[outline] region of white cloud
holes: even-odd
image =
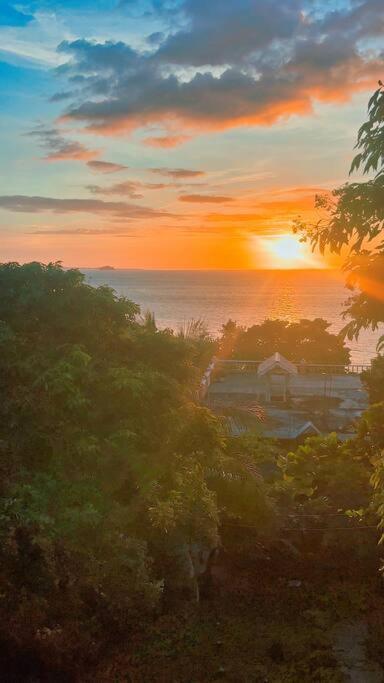
[[[63,40],[73,39],[75,35],[55,13],[37,12],[34,16],[34,21],[23,27],[16,27],[0,26],[0,41],[1,51],[9,57],[8,61],[31,62],[34,66],[49,67],[56,67],[63,63],[64,59],[57,51],[57,45]]]

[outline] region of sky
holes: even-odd
[[[65,266],[172,269],[237,269],[335,266],[336,260],[315,255],[291,234],[292,222],[297,216],[310,223],[321,218],[314,206],[315,197],[347,181],[357,130],[366,118],[367,101],[383,74],[384,0],[106,0],[0,0],[0,261],[62,261]]]

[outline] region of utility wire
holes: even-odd
[[[339,512],[337,513],[322,513],[300,514],[294,515],[296,514],[289,514],[284,516],[286,517],[298,519],[303,518],[323,517],[330,516],[335,517],[339,516],[344,517],[348,517],[345,513]]]
[[[297,532],[312,531],[357,531],[369,529],[374,529],[378,531],[377,525],[360,525],[362,526],[340,527],[324,527],[304,528],[284,527],[279,530],[283,531]],[[223,524],[222,527],[240,528],[259,529],[259,527],[255,525],[249,525]]]
[[[301,531],[332,531],[330,532],[337,531],[357,531],[369,529],[377,529],[377,525],[360,525],[362,526],[348,527],[329,527],[321,528],[323,527],[307,528],[298,528],[288,527],[282,528],[282,531],[290,531],[294,532]]]

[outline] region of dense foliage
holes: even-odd
[[[312,320],[302,320],[298,322],[291,322],[283,320],[266,320],[261,324],[252,326],[246,329],[239,327],[232,320],[222,327],[221,352],[223,356],[233,358],[255,360],[264,360],[277,351],[290,360],[298,362],[303,361],[310,363],[348,364],[350,359],[349,350],[345,346],[341,337],[329,332],[330,324],[319,318]]]
[[[136,305],[105,287],[88,287],[79,271],[62,269],[59,264],[9,264],[0,265],[0,380],[2,400],[0,404],[0,562],[0,655],[8,665],[13,652],[19,676],[24,654],[48,669],[74,671],[114,639],[127,636],[173,595],[195,596],[198,586],[200,554],[207,558],[218,545],[218,527],[221,514],[237,519],[247,515],[247,519],[263,527],[271,511],[266,491],[250,469],[253,454],[235,452],[218,419],[194,401],[200,378],[212,354],[212,341],[199,323],[190,325],[179,333],[158,329],[152,316],[141,319]]]
[[[350,299],[345,314],[351,319],[344,330],[350,339],[357,335],[361,329],[369,327],[376,330],[379,324],[384,322],[384,243],[383,239],[384,219],[384,89],[381,81],[379,87],[370,99],[368,106],[368,119],[359,129],[356,147],[360,150],[353,160],[350,172],[360,171],[371,176],[369,180],[363,182],[347,183],[333,191],[331,197],[318,197],[316,201],[317,207],[325,211],[325,217],[320,219],[315,225],[303,225],[299,220],[295,228],[303,233],[304,239],[309,239],[314,248],[319,248],[323,254],[326,249],[339,254],[349,250],[344,266],[347,273],[347,283],[349,288],[356,291]]]
[[[282,574],[319,570],[323,566],[349,572],[376,564],[375,510],[384,517],[382,495],[383,404],[373,405],[362,421],[357,439],[341,445],[334,434],[287,447],[252,433],[233,438],[223,422],[195,401],[200,378],[216,347],[199,322],[178,333],[158,329],[152,316],[141,318],[136,305],[105,287],[90,288],[77,270],[63,270],[59,264],[0,265],[0,488],[0,665],[16,680],[81,680],[84,672],[122,640],[128,642],[181,600],[195,599],[209,589],[211,560],[220,548],[223,561],[277,582]],[[278,320],[239,332],[249,344],[257,337],[270,353],[272,335],[281,351],[289,357],[298,343],[302,357],[316,363],[316,340],[323,339],[331,360],[347,363],[348,353],[338,338],[329,334],[325,321],[303,321],[293,326]],[[222,344],[237,344],[238,327],[228,324]],[[370,478],[376,490],[372,501]]]
[[[384,356],[379,354],[374,358],[372,360],[370,368],[362,373],[362,379],[368,391],[369,395],[370,403],[378,403],[384,400]]]
[[[343,254],[349,249],[344,266],[347,276],[347,286],[355,292],[349,299],[345,314],[350,320],[343,332],[350,338],[357,337],[362,329],[369,327],[376,331],[384,321],[384,242],[383,238],[384,222],[384,86],[380,80],[379,86],[368,102],[368,119],[359,129],[356,146],[359,151],[352,162],[350,173],[360,170],[370,176],[368,180],[347,184],[333,191],[331,198],[317,197],[317,206],[325,211],[325,216],[316,225],[304,225],[298,220],[296,227],[311,244],[322,252],[329,248],[333,253]],[[371,370],[363,375],[373,405],[361,422],[360,433],[374,460],[374,472],[372,480],[376,493],[375,501],[381,501],[376,506],[380,521],[380,526],[384,529],[384,507],[382,503],[384,487],[383,468],[383,450],[384,444],[382,431],[383,404],[378,402],[383,401],[383,359],[380,355],[373,361]],[[384,340],[382,336],[378,343],[378,351],[382,351]]]

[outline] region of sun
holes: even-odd
[[[301,259],[303,256],[302,249],[302,245],[294,236],[288,235],[277,237],[275,241],[270,241],[269,247],[270,253],[283,262],[290,262],[293,260]]]
[[[263,254],[266,258],[266,266],[271,268],[278,269],[318,268],[322,266],[311,252],[307,244],[300,242],[298,238],[291,234],[284,234],[280,235],[274,235],[262,238],[258,237],[258,247],[262,249]]]

